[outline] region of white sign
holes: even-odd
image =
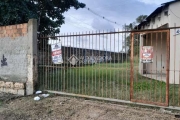
[[[180,28],[178,29],[176,29],[176,35],[180,34]]]
[[[68,60],[72,65],[76,65],[79,60],[78,59],[75,55],[72,55]]]
[[[62,54],[61,47],[61,43],[59,42],[60,43],[52,44],[51,43],[52,57],[52,62],[55,64],[62,64],[63,63]]]

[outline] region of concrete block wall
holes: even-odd
[[[5,26],[0,26],[0,83],[2,83],[0,89],[1,92],[6,92],[16,94],[24,95],[28,95],[33,94],[34,90],[34,87],[37,81],[37,20],[33,19],[30,19],[27,23]]]

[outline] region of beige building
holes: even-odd
[[[152,77],[155,79],[166,81],[167,55],[167,32],[160,32],[156,33],[151,33],[141,34],[140,41],[140,49],[144,46],[152,46],[153,48],[153,62],[151,63],[140,63],[139,66],[139,72],[140,74],[148,77]],[[180,25],[180,0],[176,0],[170,2],[164,3],[153,12],[140,24],[135,28],[137,28],[142,30],[145,29],[167,28],[170,27],[179,27]],[[169,80],[172,85],[172,83],[179,84],[180,78],[180,28],[175,28],[177,29],[170,29],[170,60],[169,69],[170,67],[169,76]]]

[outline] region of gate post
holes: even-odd
[[[167,74],[166,81],[166,105],[169,106],[169,74],[170,60],[170,30],[168,30],[167,33],[167,47],[166,45],[167,53],[167,61],[166,66],[167,64],[166,73]]]
[[[134,54],[133,56],[134,50],[134,45],[133,47],[134,43],[134,33],[131,33],[131,68],[130,81],[130,100],[134,99],[133,98],[133,85],[134,71]]]

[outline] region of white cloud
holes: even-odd
[[[150,4],[161,5],[161,4],[169,1],[170,0],[139,0],[137,1],[142,2],[146,4]]]

